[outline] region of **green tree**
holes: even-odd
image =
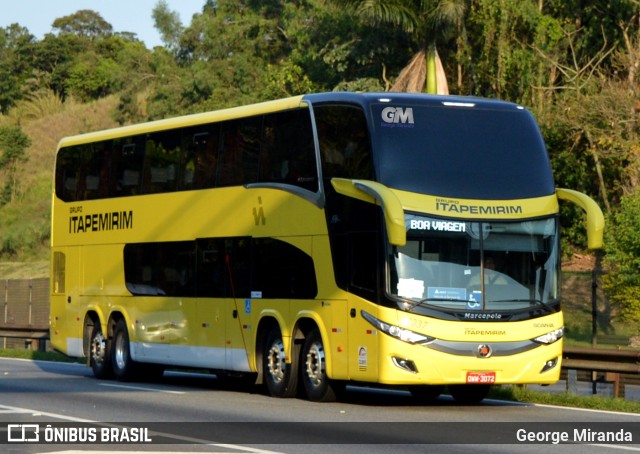
[[[152,14],[155,28],[159,31],[162,41],[169,50],[174,51],[178,50],[180,38],[184,30],[178,13],[174,11],[170,10],[168,3],[164,0],[160,0],[153,9]]]
[[[14,127],[0,127],[0,169],[4,170],[6,178],[1,199],[2,204],[14,201],[17,195],[19,187],[18,176],[18,168],[19,164],[28,161],[28,156],[25,150],[32,144],[29,138],[18,125]]]
[[[52,34],[47,34],[36,46],[34,54],[34,61],[35,71],[41,75],[42,82],[46,88],[53,90],[62,99],[66,99],[67,95],[67,80],[75,59],[91,49],[90,40],[71,34],[63,34],[59,36]]]
[[[16,24],[13,24],[5,28],[0,28],[0,113],[6,113],[16,102],[22,98],[24,94],[22,88],[33,70],[33,56],[35,40],[34,36],[29,33],[27,29]]]
[[[622,198],[619,208],[608,219],[605,240],[606,254],[604,262],[605,266],[610,272],[604,276],[604,285],[609,301],[618,308],[623,319],[637,324],[640,320],[640,228],[640,190]]]
[[[287,77],[296,78],[295,67],[299,67],[312,84],[313,90],[357,90],[380,91],[391,85],[390,74],[397,74],[416,51],[415,45],[406,33],[397,27],[381,27],[370,21],[360,20],[357,16],[345,14],[345,8],[335,2],[309,1],[299,5],[287,2],[282,14],[282,28],[287,52],[280,62],[286,71],[287,67],[293,70]]]
[[[448,86],[442,65],[437,52],[438,42],[452,38],[452,34],[459,34],[465,37],[464,20],[468,7],[466,0],[415,0],[411,1],[397,0],[333,0],[345,6],[362,18],[378,24],[390,24],[398,27],[410,35],[418,47],[418,51],[400,74],[396,83],[392,90],[397,91],[421,91],[426,84],[428,93],[448,93]]]
[[[156,16],[166,18],[166,27],[156,19],[156,27],[164,27],[163,35],[171,36],[172,46],[168,50],[175,58],[173,65],[160,51],[157,56],[163,70],[157,70],[149,103],[149,118],[159,118],[166,115],[218,108],[261,100],[268,85],[267,69],[270,64],[277,63],[283,54],[283,37],[278,27],[280,16],[271,17],[275,12],[259,2],[249,5],[242,2],[228,0],[219,2],[215,5],[206,4],[202,13],[193,16],[190,26],[178,34],[177,17],[170,12],[165,3],[159,2],[155,10]]]
[[[103,19],[99,13],[92,10],[80,10],[75,13],[70,15],[55,19],[51,26],[58,30],[60,34],[70,34],[86,38],[93,39],[110,35],[113,31],[112,25]]]
[[[66,83],[67,92],[83,102],[87,102],[91,100],[100,98],[121,90],[123,88],[121,82],[123,68],[118,65],[113,59],[105,58],[92,52],[81,55],[83,56],[71,66]]]
[[[42,88],[51,89],[64,100],[69,94],[86,101],[118,92],[127,88],[142,89],[141,80],[149,79],[150,65],[150,53],[132,32],[113,32],[113,27],[96,12],[91,10],[81,10],[73,14],[56,19],[53,23],[54,33],[45,35],[44,39],[35,46],[35,75]]]

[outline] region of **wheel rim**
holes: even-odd
[[[116,337],[114,356],[117,368],[120,369],[124,369],[126,362],[125,342],[124,338],[125,337],[121,334]]]
[[[269,374],[273,381],[280,384],[285,378],[285,361],[284,346],[281,340],[279,338],[277,341],[273,342],[268,352],[267,367]]]
[[[104,337],[100,331],[93,337],[91,347],[91,354],[93,359],[96,364],[101,364],[105,361],[106,343]]]
[[[306,356],[305,367],[308,380],[312,386],[317,387],[321,385],[324,379],[324,373],[325,355],[322,343],[314,342],[310,346]]]

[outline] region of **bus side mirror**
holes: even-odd
[[[604,217],[602,211],[596,202],[591,198],[585,194],[573,190],[561,188],[557,188],[556,193],[558,198],[572,202],[582,208],[586,213],[587,218],[586,221],[588,245],[588,249],[600,249],[603,247]]]

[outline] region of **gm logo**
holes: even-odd
[[[402,123],[403,124],[414,124],[413,109],[409,107],[409,108],[404,109],[400,107],[387,107],[382,110],[382,119],[385,123],[394,124]]]

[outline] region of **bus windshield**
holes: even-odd
[[[418,311],[422,308],[463,311],[470,313],[520,311],[534,307],[547,313],[556,311],[558,303],[559,242],[557,220],[552,218],[514,222],[470,222],[434,218],[407,214],[407,245],[393,248],[390,258],[388,288],[391,297],[405,301],[412,310]]]
[[[445,102],[435,103],[416,100],[410,105],[380,103],[371,105],[374,120],[374,149],[378,181],[388,187],[411,192],[456,198],[502,200],[546,196],[554,193],[554,186],[546,149],[534,119],[528,111],[512,107],[477,105],[463,106],[449,105]]]

